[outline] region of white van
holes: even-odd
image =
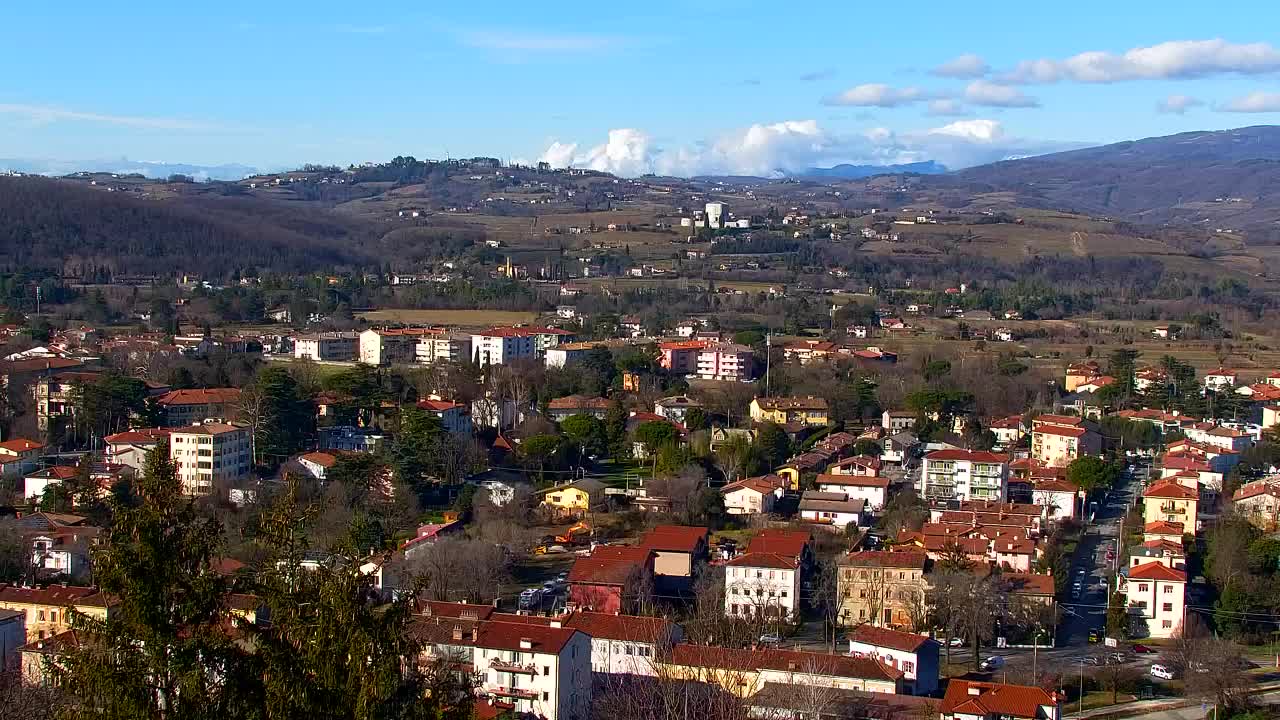
[[[1162,665],[1157,664],[1153,664],[1150,669],[1150,675],[1157,678],[1165,680],[1174,680],[1174,673],[1168,668]]]

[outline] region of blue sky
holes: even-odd
[[[934,159],[956,166],[1067,147],[1185,131],[1271,123],[1280,117],[1280,8],[1272,2],[1236,2],[1224,13],[1200,3],[1110,2],[1036,3],[987,1],[978,14],[970,4],[822,2],[786,4],[696,0],[603,6],[576,0],[549,3],[269,3],[225,1],[214,3],[149,2],[76,4],[6,3],[0,14],[0,157],[77,161],[128,156],[132,160],[287,167],[307,162],[351,163],[409,154],[424,157],[487,155],[530,161],[541,158],[623,172],[757,172],[839,162],[881,163]]]

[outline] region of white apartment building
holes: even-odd
[[[512,704],[517,715],[528,713],[551,720],[575,720],[585,717],[591,697],[591,680],[592,642],[586,633],[570,628],[560,627],[560,622],[544,625],[493,621],[480,623],[476,630],[473,657],[473,669],[481,677],[479,692],[497,701]]]
[[[421,364],[429,364],[437,362],[462,362],[469,361],[471,357],[471,337],[467,335],[422,335],[416,342],[414,354],[414,362]]]
[[[309,359],[313,361],[354,361],[358,358],[361,338],[360,333],[350,332],[328,332],[306,335],[300,335],[293,338],[294,357],[298,359]]]
[[[747,552],[729,561],[726,565],[725,615],[748,618],[757,617],[789,620],[794,618],[800,607],[801,570],[799,560],[795,557],[769,552]]]
[[[563,621],[563,626],[585,632],[591,639],[591,670],[596,673],[646,675],[655,675],[654,661],[660,650],[684,639],[681,627],[662,618],[577,611]]]
[[[384,366],[394,364],[408,364],[414,362],[416,357],[418,340],[425,336],[441,335],[442,330],[434,328],[399,328],[397,329],[369,329],[360,333],[358,360],[363,363],[378,366]]]
[[[925,499],[930,501],[969,500],[1004,501],[1007,496],[1009,461],[1008,456],[990,452],[949,449],[926,453],[916,491]]]
[[[1174,569],[1158,560],[1130,567],[1122,571],[1117,577],[1118,590],[1124,594],[1130,615],[1131,631],[1135,637],[1172,638],[1181,630],[1185,617],[1186,571]]]
[[[533,357],[535,353],[535,344],[533,334],[524,328],[493,328],[471,336],[472,361],[480,365],[507,364],[520,357]]]
[[[753,378],[753,353],[750,347],[729,343],[712,343],[697,352],[694,373],[700,378],[706,380],[733,381],[747,381]]]
[[[545,355],[545,365],[549,368],[562,368],[585,357],[596,344],[589,342],[581,343],[566,343],[547,349]]]
[[[215,481],[231,481],[242,477],[250,472],[252,464],[252,434],[248,427],[212,421],[172,430],[169,439],[170,458],[174,462],[184,494],[191,496],[205,496],[212,493]]]
[[[889,479],[885,477],[841,474],[823,474],[818,476],[815,482],[816,489],[824,493],[843,494],[850,500],[862,499],[873,513],[880,511],[887,502],[887,492],[889,485]]]

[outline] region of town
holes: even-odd
[[[1280,569],[1280,396],[1280,370],[1198,369],[1156,349],[1195,344],[1178,325],[1149,325],[1146,354],[1129,342],[1046,359],[983,352],[984,343],[1014,342],[1006,329],[940,342],[929,351],[894,340],[906,317],[925,319],[933,306],[885,300],[847,327],[834,311],[814,336],[761,327],[729,331],[714,314],[694,313],[680,321],[592,316],[585,292],[528,321],[482,326],[486,311],[455,312],[458,321],[421,325],[360,320],[356,329],[307,329],[330,321],[280,312],[282,326],[182,333],[44,325],[11,311],[8,354],[0,365],[8,411],[0,465],[8,490],[0,612],[4,658],[26,688],[52,688],[95,652],[95,633],[151,629],[141,602],[203,584],[218,590],[197,622],[219,637],[253,643],[289,642],[299,622],[325,622],[323,611],[299,611],[300,591],[339,594],[368,620],[395,618],[397,660],[422,668],[429,692],[465,717],[641,717],[676,698],[716,717],[1006,717],[1048,720],[1127,699],[1196,696],[1243,704],[1254,684],[1250,644],[1267,636],[1270,580]],[[178,567],[147,555],[150,532],[199,534]],[[179,306],[209,297],[206,284],[179,279]],[[958,304],[974,290],[963,285],[940,293]]]

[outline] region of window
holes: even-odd
[[[909,673],[914,672],[914,662],[910,661],[903,661],[901,668],[905,673]]]
[[[50,621],[54,623],[58,623],[58,612],[55,610],[50,611]]]
[[[1162,623],[1162,628],[1167,629],[1172,628],[1172,621],[1170,620],[1164,620]]]
[[[549,700],[549,692],[547,691],[543,691],[542,694],[542,700],[545,702]]]
[[[1138,589],[1139,592],[1147,592],[1149,589],[1149,585],[1145,583],[1140,583]]]
[[[46,618],[46,614],[44,610],[40,610],[38,613],[38,617],[39,621],[43,622]]]
[[[1163,592],[1167,594],[1173,592],[1173,586],[1171,585],[1166,585],[1164,586],[1163,587]]]
[[[549,676],[549,672],[550,670],[549,666],[544,666],[543,669],[543,675],[545,676]]]
[[[781,597],[783,598],[787,598],[788,596],[788,592],[787,590],[783,590],[782,592],[781,590]]]
[[[1173,612],[1173,603],[1164,603],[1162,606],[1162,612]]]

